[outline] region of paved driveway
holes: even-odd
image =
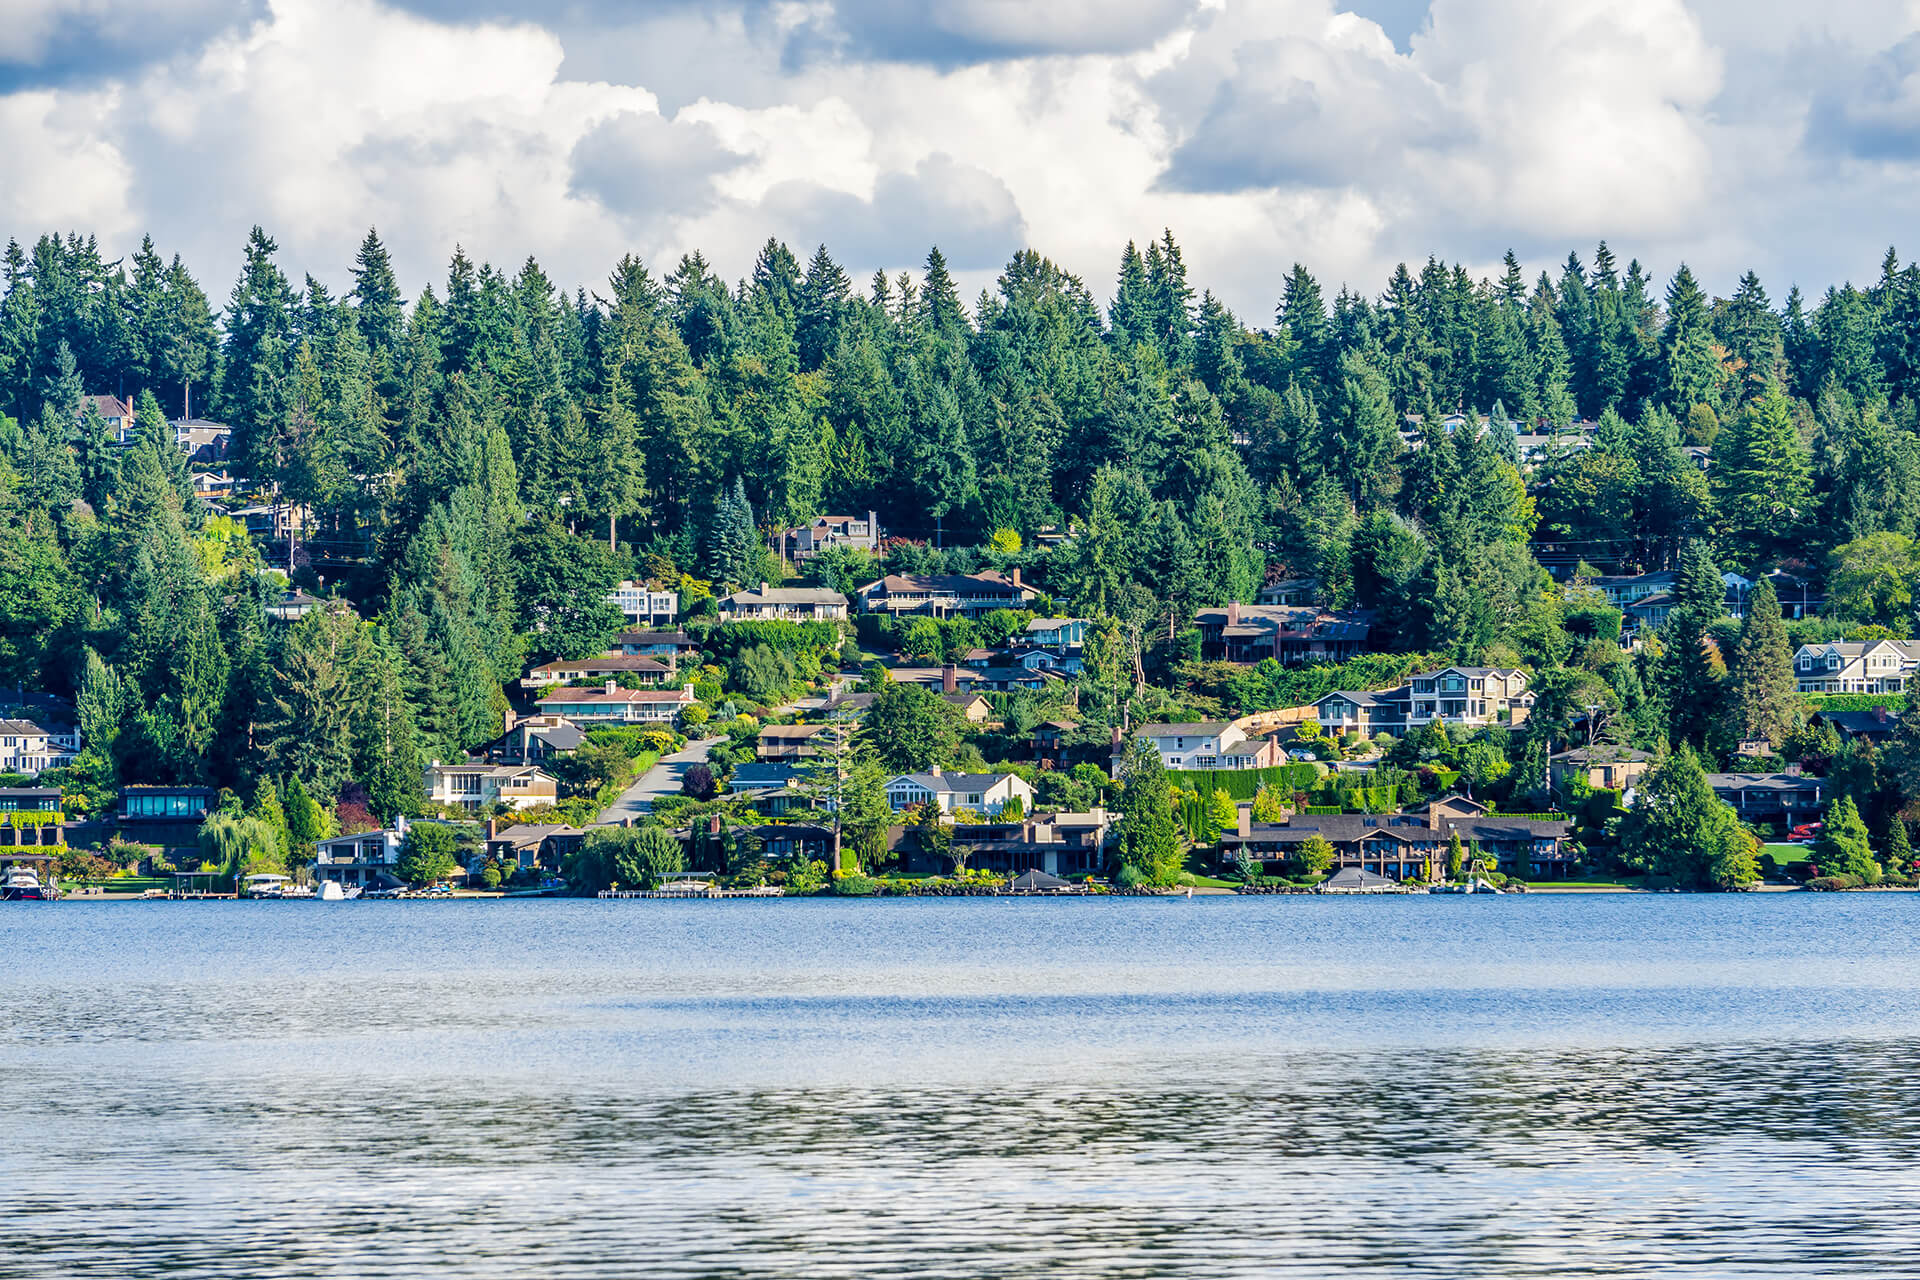
[[[636,821],[647,814],[655,798],[679,793],[685,772],[695,762],[704,762],[709,749],[725,739],[716,737],[691,741],[682,751],[662,758],[602,812],[595,825],[616,825],[629,818]]]

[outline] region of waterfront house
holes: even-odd
[[[392,828],[333,837],[316,842],[316,858],[311,872],[315,881],[333,881],[345,887],[381,888],[399,886],[402,882],[393,868],[398,861],[400,849],[408,829],[408,819],[402,815],[395,817]]]
[[[690,683],[678,689],[623,689],[609,681],[599,688],[559,688],[541,697],[535,705],[542,714],[560,716],[583,725],[606,724],[670,723],[695,701]]]
[[[1204,609],[1195,614],[1203,658],[1250,664],[1271,658],[1285,665],[1345,662],[1367,650],[1371,629],[1370,615],[1362,611],[1336,613],[1311,605],[1245,605],[1232,601],[1223,608]]]
[[[889,575],[858,589],[859,606],[863,613],[901,616],[916,615],[975,618],[998,609],[1017,610],[1026,608],[1039,593],[1023,584],[1021,570],[1017,567],[1004,574],[992,570],[975,574]]]
[[[196,845],[200,828],[216,805],[217,793],[213,788],[200,786],[129,785],[122,788],[116,810],[116,824],[121,834],[133,842],[171,847]]]
[[[796,783],[802,778],[802,765],[790,760],[744,762],[736,765],[728,781],[728,792],[745,800],[759,813],[768,816],[780,816],[794,809],[811,807],[809,798],[797,789]]]
[[[1772,774],[1748,773],[1709,773],[1706,780],[1720,799],[1733,807],[1742,821],[1755,824],[1774,824],[1786,828],[1815,820],[1826,807],[1824,780],[1801,774],[1795,765],[1785,772]]]
[[[718,600],[718,612],[721,622],[766,621],[820,622],[845,619],[848,615],[847,599],[841,593],[819,587],[772,587],[763,581],[757,589],[740,591]]]
[[[1294,814],[1278,823],[1252,822],[1248,806],[1240,806],[1236,829],[1222,835],[1222,852],[1230,860],[1244,854],[1277,873],[1303,843],[1318,835],[1335,849],[1335,867],[1357,867],[1395,880],[1444,879],[1452,835],[1457,833],[1470,856],[1475,849],[1517,874],[1538,878],[1563,878],[1570,873],[1574,858],[1568,839],[1572,827],[1566,820],[1510,817],[1474,812],[1479,806],[1435,801],[1422,810],[1396,814]]]
[[[1093,874],[1105,870],[1115,816],[1098,807],[1088,812],[1040,814],[1006,822],[994,821],[956,826],[953,833],[954,847],[968,868],[1012,874],[1035,871],[1056,876]],[[955,868],[954,856],[933,860],[923,852],[910,827],[896,827],[889,832],[889,845],[900,854],[902,869],[910,874],[948,874]]]
[[[884,784],[889,805],[896,812],[915,806],[932,804],[949,817],[957,810],[964,809],[988,817],[998,816],[1010,801],[1020,800],[1023,812],[1032,812],[1034,800],[1032,788],[1018,775],[1007,773],[972,774],[947,772],[937,766],[925,772],[898,775]]]
[[[435,760],[424,771],[427,797],[430,802],[451,807],[478,809],[500,804],[517,811],[558,802],[558,782],[553,776],[532,765],[498,765],[479,762],[444,764]]]
[[[1794,657],[1794,669],[1797,687],[1800,693],[1853,693],[1892,694],[1904,692],[1916,668],[1920,668],[1920,641],[1888,639],[1862,642],[1837,641],[1800,646]]]
[[[565,824],[532,824],[515,826],[496,832],[491,821],[483,847],[483,858],[523,870],[535,867],[558,868],[568,855],[578,850],[586,836],[586,832]]]
[[[54,787],[0,787],[0,847],[56,846],[66,843],[65,820],[62,789]]]

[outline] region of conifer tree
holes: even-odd
[[[1791,653],[1776,594],[1770,582],[1763,578],[1748,597],[1746,616],[1728,664],[1726,721],[1727,735],[1731,742],[1766,740],[1777,748],[1799,724],[1800,706]]]
[[[1147,884],[1172,885],[1180,870],[1181,850],[1165,772],[1157,749],[1151,743],[1136,740],[1130,745],[1122,771],[1117,853],[1121,865]]]
[[[1758,570],[1779,550],[1797,543],[1797,530],[1811,514],[1808,454],[1782,387],[1776,382],[1739,414],[1717,442],[1711,479],[1721,536],[1733,560],[1751,573]]]

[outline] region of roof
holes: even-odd
[[[888,780],[887,786],[891,787],[899,783],[913,784],[934,792],[987,791],[1009,778],[1018,777],[1010,773],[980,774],[948,773],[910,773],[896,776]]]
[[[664,672],[668,670],[667,666],[654,658],[641,655],[609,654],[587,659],[552,661],[533,668],[537,672],[559,673],[569,671],[597,671]]]
[[[1029,632],[1044,630],[1056,630],[1069,625],[1090,625],[1086,619],[1066,617],[1050,617],[1048,618],[1037,618],[1028,623],[1025,630]]]
[[[942,701],[954,706],[964,708],[971,706],[974,702],[986,702],[983,694],[962,690],[951,693],[942,693],[938,695]]]
[[[736,790],[755,788],[772,788],[783,787],[800,775],[800,769],[791,763],[754,761],[741,763],[734,768],[731,778],[731,786]]]
[[[1205,737],[1219,735],[1232,726],[1229,722],[1188,722],[1184,723],[1142,724],[1134,730],[1137,737]]]
[[[864,595],[880,591],[890,594],[945,593],[958,595],[969,594],[1038,594],[1032,588],[1024,586],[1016,587],[1008,577],[996,571],[986,571],[977,574],[889,575],[860,588],[860,594]]]
[[[1315,705],[1336,698],[1348,700],[1360,706],[1383,705],[1407,701],[1409,692],[1403,687],[1395,689],[1380,691],[1356,691],[1340,690],[1329,692],[1316,701]]]
[[[83,397],[84,402],[93,406],[103,418],[128,417],[133,415],[133,407],[115,395],[108,395],[88,395]]]
[[[720,604],[835,605],[843,606],[848,602],[843,594],[826,588],[810,587],[763,587],[738,592],[720,599]]]
[[[482,762],[459,762],[455,763],[437,763],[429,766],[430,770],[446,773],[469,773],[499,778],[518,776],[524,774],[539,774],[543,772],[535,766],[521,765],[490,764]]]
[[[791,739],[798,740],[812,737],[832,726],[825,724],[792,724],[788,725],[765,725],[759,732],[760,738]]]
[[[0,797],[43,799],[51,798],[57,800],[63,796],[59,787],[0,787]]]
[[[1554,754],[1551,758],[1556,761],[1568,761],[1574,763],[1601,763],[1648,762],[1654,759],[1653,753],[1629,747],[1610,744],[1598,744],[1593,746],[1577,748]]]
[[[1816,712],[1814,718],[1831,725],[1840,733],[1851,735],[1890,735],[1898,726],[1898,716],[1889,709],[1884,717],[1877,711],[1822,711]]]
[[[570,724],[547,726],[528,726],[529,735],[542,739],[555,749],[564,751],[577,749],[587,741],[586,733],[577,726]]]
[[[1473,677],[1483,677],[1493,675],[1519,674],[1516,670],[1503,668],[1457,666],[1449,666],[1425,671],[1411,673],[1405,679],[1410,680],[1435,678],[1443,674],[1452,673]]]
[[[696,643],[682,631],[629,630],[620,632],[615,638],[615,644],[668,644],[680,647],[697,648]]]
[[[1299,844],[1317,835],[1336,845],[1380,837],[1411,842],[1439,842],[1455,831],[1465,840],[1489,842],[1566,837],[1572,826],[1566,821],[1492,816],[1444,818],[1438,828],[1429,823],[1424,814],[1381,814],[1295,815],[1281,823],[1252,823],[1245,839],[1249,843]],[[1244,839],[1229,830],[1223,838],[1230,841]],[[1398,821],[1404,825],[1388,826],[1388,821]]]
[[[51,731],[31,721],[20,719],[6,719],[0,721],[0,733],[16,735],[48,735]]]
[[[584,836],[585,832],[566,824],[530,824],[507,829],[490,838],[488,843],[508,843],[517,848],[537,845],[554,836]]]
[[[1822,779],[1805,775],[1780,773],[1772,774],[1744,773],[1708,773],[1707,782],[1716,790],[1767,790],[1779,792],[1795,792],[1820,789]]]
[[[603,688],[562,688],[542,696],[535,705],[575,703],[626,703],[679,702],[688,695],[685,688],[632,690],[617,688],[609,692]]]

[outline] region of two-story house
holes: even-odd
[[[61,767],[71,764],[78,752],[78,735],[72,732],[51,730],[32,721],[21,719],[0,719],[0,773],[35,775],[46,769]]]
[[[1333,845],[1336,869],[1356,868],[1397,880],[1445,878],[1452,835],[1458,834],[1464,846],[1492,858],[1511,871],[1531,877],[1565,878],[1575,861],[1568,842],[1572,826],[1565,820],[1503,817],[1485,813],[1483,806],[1456,798],[1431,802],[1424,811],[1390,814],[1291,815],[1279,823],[1253,822],[1248,807],[1240,807],[1236,829],[1222,835],[1222,852],[1230,857],[1243,855],[1262,863],[1281,864],[1292,858],[1300,845],[1317,836]]]
[[[1855,693],[1888,694],[1904,692],[1916,668],[1920,668],[1920,641],[1879,640],[1864,642],[1836,641],[1802,646],[1795,654],[1794,671],[1799,693]]]
[[[315,881],[333,881],[345,887],[359,886],[365,888],[397,886],[402,882],[392,869],[399,859],[399,852],[408,830],[408,819],[404,815],[394,818],[393,828],[332,837],[316,842],[316,857],[312,872]]]
[[[878,549],[882,535],[875,513],[870,511],[862,515],[823,515],[808,524],[786,530],[783,541],[785,554],[797,564],[806,562],[835,547],[873,552]]]
[[[1815,820],[1827,805],[1823,780],[1799,773],[1796,766],[1787,772],[1772,774],[1739,773],[1707,774],[1707,781],[1720,799],[1734,808],[1742,821],[1750,823],[1773,823],[1786,828]]]
[[[1411,727],[1439,719],[1450,729],[1478,729],[1497,724],[1513,728],[1523,723],[1533,703],[1526,673],[1517,669],[1470,667],[1447,667],[1435,671],[1416,673],[1408,678],[1408,722]]]
[[[1014,874],[1035,870],[1060,877],[1104,871],[1115,816],[1098,807],[1083,813],[1051,813],[1002,822],[993,821],[956,827],[954,841],[955,852],[963,852],[967,868]],[[953,869],[953,858],[933,863],[907,828],[893,828],[889,841],[901,856],[903,869],[911,873],[947,874]]]
[[[1246,605],[1234,601],[1222,608],[1199,610],[1195,620],[1200,633],[1203,658],[1253,664],[1271,657],[1284,665],[1344,662],[1366,651],[1371,630],[1370,616],[1363,612],[1334,613],[1312,605]]]
[[[51,846],[65,843],[65,820],[63,793],[60,788],[48,787],[0,787],[0,847]]]
[[[970,575],[890,575],[859,588],[858,596],[861,612],[875,614],[978,617],[998,609],[1017,610],[1026,608],[1039,594],[1023,584],[1021,570],[1017,567],[1004,574],[992,570]]]
[[[661,626],[673,624],[679,613],[679,599],[676,591],[657,589],[643,582],[622,581],[606,597],[634,626]]]
[[[608,652],[656,658],[667,664],[670,669],[677,669],[680,664],[699,653],[699,645],[684,632],[660,630],[632,630],[618,633]]]
[[[1238,726],[1230,722],[1145,723],[1135,729],[1133,736],[1154,746],[1165,769],[1175,771],[1252,769],[1270,767],[1287,762],[1283,752],[1272,738],[1252,739]],[[1115,753],[1115,777],[1124,759],[1124,753]]]
[[[539,699],[536,706],[541,714],[563,717],[583,725],[608,724],[670,723],[695,702],[691,683],[678,688],[624,689],[609,681],[597,688],[564,687],[551,691]]]
[[[815,757],[819,753],[811,741],[833,726],[826,724],[765,725],[759,732],[756,748],[757,758],[763,761],[796,761]]]
[[[994,774],[947,773],[937,766],[927,772],[899,775],[886,782],[885,790],[891,808],[897,813],[911,806],[933,804],[948,816],[961,809],[988,816],[998,816],[1010,801],[1019,799],[1024,812],[1032,812],[1034,797],[1031,787],[1017,775],[1008,773]]]
[[[424,772],[427,799],[436,804],[471,809],[478,809],[500,804],[516,811],[556,803],[558,799],[558,784],[555,778],[537,767],[529,765],[499,765],[477,762],[448,764],[433,760]]]
[[[537,824],[516,826],[497,832],[489,831],[478,860],[483,869],[484,859],[492,859],[505,865],[522,869],[537,867],[558,868],[568,855],[578,850],[586,838],[586,832],[566,824]]]
[[[84,420],[86,408],[90,406],[97,411],[106,424],[112,441],[117,444],[127,444],[133,440],[137,427],[136,411],[129,402],[116,395],[84,395],[77,415]]]
[[[1050,618],[1034,618],[1024,629],[1019,642],[1025,646],[1054,650],[1076,649],[1084,645],[1090,622],[1079,618]]]
[[[566,718],[558,715],[537,715],[519,719],[508,713],[509,722],[502,736],[485,745],[481,753],[490,763],[509,764],[536,764],[577,751],[587,740],[584,730]]]
[[[757,589],[738,592],[718,600],[718,614],[721,622],[752,621],[781,621],[814,622],[846,619],[848,614],[847,597],[830,589],[811,587],[772,587],[763,581]]]

